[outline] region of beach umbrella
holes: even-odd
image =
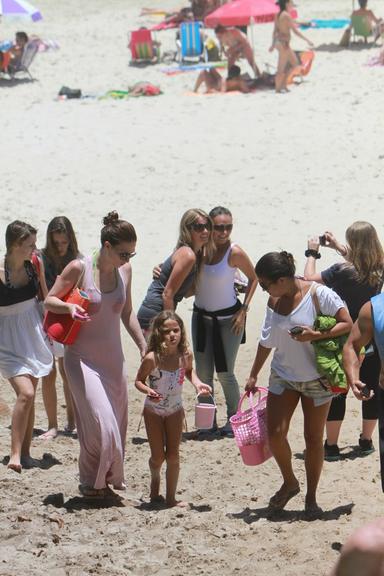
[[[253,23],[262,23],[273,22],[275,15],[280,11],[274,0],[233,0],[233,1],[223,5],[205,18],[205,25],[208,27],[214,27],[220,24],[224,26],[247,26]],[[298,15],[292,11],[291,13],[294,18]]]
[[[43,18],[39,10],[25,0],[0,0],[0,16],[13,18],[14,17],[18,18],[18,17],[31,19],[33,21],[37,21]]]

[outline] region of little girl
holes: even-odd
[[[150,501],[162,503],[164,499],[160,494],[160,469],[165,459],[167,463],[166,476],[166,505],[170,507],[186,505],[175,498],[179,472],[179,446],[181,441],[183,420],[184,413],[182,403],[182,386],[185,374],[196,389],[197,394],[211,394],[211,388],[199,380],[192,366],[193,357],[188,347],[184,326],[180,317],[172,311],[166,310],[161,312],[153,319],[150,333],[147,353],[143,360],[138,372],[135,383],[136,388],[147,395],[144,405],[144,419],[151,452],[149,463],[151,474]],[[149,377],[149,386],[145,383]]]

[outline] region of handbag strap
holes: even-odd
[[[249,403],[251,408],[254,408],[255,406],[254,402],[254,398],[253,398],[256,393],[258,393],[260,399],[262,393],[268,393],[268,389],[260,386],[261,387],[257,387],[257,391],[248,395],[248,393],[244,392],[240,398],[238,405],[237,412],[241,412],[241,407],[243,402],[246,397],[248,397]]]
[[[318,284],[314,282],[313,282],[310,289],[310,292],[312,300],[313,303],[316,311],[316,315],[320,315],[321,313],[319,302],[316,290],[317,290]]]

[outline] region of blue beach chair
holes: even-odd
[[[179,32],[180,32],[180,37],[178,43],[178,58],[180,62],[187,61],[198,61],[203,58],[207,62],[207,54],[202,36],[202,30],[203,24],[200,22],[186,22],[181,24]]]

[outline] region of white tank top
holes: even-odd
[[[235,305],[237,299],[234,286],[236,268],[229,265],[228,260],[232,249],[235,244],[231,244],[220,262],[213,265],[208,265],[204,264],[199,275],[195,296],[195,302],[196,306],[210,312],[225,309]]]

